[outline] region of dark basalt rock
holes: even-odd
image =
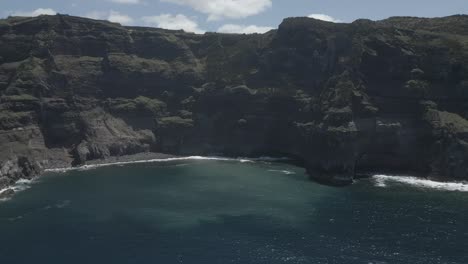
[[[29,18],[11,17],[0,22],[0,189],[20,178],[36,176],[47,168],[82,164],[86,161],[149,151],[205,155],[213,154],[246,156],[265,155],[286,155],[301,160],[314,180],[335,185],[351,184],[355,176],[375,172],[411,173],[443,179],[468,180],[468,16],[461,15],[435,19],[396,17],[381,21],[359,20],[349,24],[336,24],[308,18],[288,18],[275,30],[262,34],[245,35],[209,33],[200,35],[168,30],[138,27],[123,27],[118,24],[63,15]]]
[[[16,192],[12,189],[7,189],[3,191],[0,194],[0,200],[3,199],[7,199],[14,195],[15,193]]]

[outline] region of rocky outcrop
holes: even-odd
[[[468,156],[468,121],[456,113],[452,113],[438,110],[435,102],[423,102],[423,117],[430,127],[433,141],[430,149],[432,155],[431,170],[434,176],[444,179],[454,179],[465,180],[468,172],[468,165],[465,160]]]
[[[261,155],[287,155],[302,161],[312,178],[322,182],[342,185],[351,183],[355,176],[376,172],[402,172],[445,179],[468,179],[467,121],[468,115],[468,34],[466,27],[468,15],[433,19],[398,17],[380,21],[360,20],[347,24],[336,24],[308,18],[287,18],[277,29],[264,34],[242,35],[208,33],[201,35],[152,28],[124,27],[113,23],[63,15],[32,18],[12,17],[0,21],[0,187],[5,186],[19,178],[36,176],[45,168],[83,164],[90,160],[150,151],[180,154],[252,156]]]
[[[88,160],[103,159],[113,156],[119,156],[144,152],[148,152],[155,140],[154,136],[150,130],[143,130],[135,131],[122,120],[116,118],[98,108],[93,110],[80,113],[80,120],[84,136],[81,142],[74,148],[75,164],[82,164]]]

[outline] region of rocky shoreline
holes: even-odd
[[[84,169],[98,167],[101,165],[110,166],[125,164],[152,162],[156,160],[174,160],[190,158],[210,159],[210,157],[192,156],[182,156],[170,154],[151,152],[143,152],[145,153],[140,153],[118,156],[113,156],[101,159],[91,160],[76,166],[64,166],[63,161],[52,161],[45,162],[48,166],[41,169],[41,172],[33,177],[25,178],[27,179],[21,178],[14,182],[3,187],[0,191],[0,200],[5,200],[9,199],[18,191],[22,191],[22,189],[16,190],[15,186],[19,182],[23,184],[28,183],[40,177],[46,173],[55,172],[63,172],[75,169]],[[383,174],[379,172],[355,175],[355,179],[364,179],[371,178],[377,175],[381,178],[387,180],[392,180],[398,182],[408,182],[410,179],[418,183],[418,181],[428,181],[433,185],[444,186],[444,184],[451,184],[455,186],[462,185],[464,189],[468,184],[466,181],[454,181],[443,177],[419,175],[415,172],[412,174],[394,174],[394,176],[383,176],[391,174]],[[330,184],[339,187],[345,186],[351,184],[350,182],[343,182],[339,181],[332,183],[328,181],[323,181],[319,178],[311,177],[311,180],[323,184]],[[300,164],[295,160],[287,158],[277,158],[278,161],[286,162],[295,164],[299,166],[304,166]],[[221,159],[230,160],[235,158],[212,157],[212,159]],[[260,158],[245,158],[245,160],[257,160]],[[277,160],[274,158],[268,158],[268,160]],[[414,175],[412,176],[403,176],[405,175]],[[458,190],[455,187],[451,189]]]
[[[110,157],[102,159],[94,160],[89,161],[77,166],[64,166],[63,162],[58,162],[50,161],[45,163],[49,165],[41,169],[41,172],[33,176],[26,179],[22,178],[17,179],[16,182],[11,183],[0,188],[0,200],[9,198],[15,194],[15,190],[12,187],[19,181],[31,181],[40,177],[45,173],[50,172],[58,172],[76,168],[78,169],[89,166],[120,163],[124,163],[141,162],[154,160],[159,159],[163,160],[165,159],[176,158],[179,156],[161,153],[145,152],[147,153],[140,153],[129,155],[118,156]]]
[[[161,159],[160,160],[180,157],[180,156],[162,153],[148,152],[144,152],[146,153],[140,153],[128,155],[110,157],[102,159],[88,161],[78,167],[93,165],[109,164],[120,163],[127,163],[141,161],[145,161]]]
[[[357,20],[351,23],[331,23],[303,17],[285,19],[277,29],[263,34],[246,35],[207,33],[202,35],[153,28],[125,27],[114,23],[58,14],[33,18],[11,17],[0,21],[0,189],[22,179],[29,179],[42,173],[45,169],[75,166],[130,154],[153,152],[170,153],[181,156],[218,154],[226,156],[258,156],[266,153],[297,158],[304,166],[312,179],[326,184],[339,185],[351,184],[357,175],[378,171],[405,173],[434,177],[449,181],[468,180],[468,34],[466,27],[468,16],[460,15],[432,19],[422,18],[395,17],[379,21]]]

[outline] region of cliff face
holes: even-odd
[[[429,19],[399,17],[381,21],[358,20],[350,24],[335,24],[307,18],[292,18],[284,20],[277,30],[260,35],[195,34],[151,28],[125,27],[112,23],[62,15],[31,18],[8,18],[0,22],[0,189],[21,177],[32,177],[47,168],[81,164],[89,160],[149,151],[183,154],[262,155],[288,155],[303,160],[312,178],[328,183],[349,184],[356,175],[376,171],[417,173],[447,179],[468,179],[468,45],[468,15]]]

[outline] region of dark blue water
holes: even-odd
[[[303,169],[290,165],[270,163],[243,163],[232,161],[205,161],[197,160],[109,167],[85,171],[73,171],[61,174],[52,174],[42,178],[29,189],[19,193],[11,200],[0,203],[0,263],[42,263],[46,264],[83,263],[146,263],[169,264],[174,263],[213,264],[239,263],[243,264],[310,263],[468,263],[468,193],[414,187],[399,183],[388,184],[379,188],[374,180],[363,180],[348,188],[335,188],[323,186],[308,181]]]

